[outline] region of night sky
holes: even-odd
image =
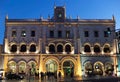
[[[49,14],[51,18],[52,17],[54,13],[54,5],[59,6],[64,6],[65,4],[66,10],[66,15],[67,17],[71,16],[74,20],[78,15],[80,18],[81,19],[112,19],[112,15],[116,16],[115,17],[116,23],[116,29],[119,29],[120,27],[120,0],[0,0],[0,44],[3,44],[4,33],[5,29],[5,16],[8,15],[9,19],[39,19],[41,15],[42,16],[46,19],[47,19]]]

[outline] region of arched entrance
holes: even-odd
[[[94,74],[97,75],[103,75],[104,69],[103,71],[104,66],[103,63],[99,62],[96,62],[94,65]]]
[[[93,74],[93,66],[91,62],[86,62],[85,65],[85,74],[88,76],[92,76]]]
[[[16,73],[16,62],[14,61],[10,61],[8,64],[8,72],[15,73]]]
[[[114,70],[114,65],[112,63],[108,62],[106,63],[105,64],[105,71],[106,75],[112,75]]]
[[[72,78],[74,75],[74,63],[72,61],[68,60],[63,63],[63,68],[64,76],[67,77],[71,76]]]
[[[19,73],[25,73],[26,66],[26,62],[22,61],[21,60],[18,64],[19,66],[18,70],[19,68]]]
[[[46,72],[50,72],[54,73],[57,72],[58,66],[56,61],[50,59],[50,60],[47,61],[45,65],[46,67]]]

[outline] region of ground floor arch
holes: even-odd
[[[77,72],[78,72],[77,67],[78,69],[78,64],[75,58],[68,56],[69,57],[64,57],[61,61],[61,72],[63,76],[63,77],[70,76],[76,76]]]
[[[50,57],[46,57],[43,61],[43,63],[41,63],[43,67],[43,70],[40,72],[45,72],[43,73],[48,72],[54,72],[55,73],[56,72],[57,73],[59,69],[59,59],[58,58],[53,56],[48,56]]]
[[[95,75],[103,75],[104,73],[104,64],[102,62],[98,61],[94,63],[94,71],[93,71]]]

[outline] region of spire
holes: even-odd
[[[41,15],[40,17],[41,21],[43,18]]]
[[[80,18],[78,15],[77,17],[78,21]]]
[[[113,14],[112,16],[112,20],[115,21],[115,18]]]
[[[8,13],[5,18],[8,19]]]
[[[48,15],[48,19],[50,19],[50,15]]]
[[[56,3],[54,1],[54,10],[56,7]]]

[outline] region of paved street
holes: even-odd
[[[79,80],[82,78],[80,78],[77,80],[76,80],[73,78],[68,78],[62,79],[64,78],[59,79],[55,79],[51,77],[50,79],[46,79],[48,78],[41,80],[42,79],[38,79],[40,80],[32,78],[30,79],[16,80],[0,80],[0,82],[120,82],[120,79],[115,77],[95,77],[83,78],[83,80]]]

